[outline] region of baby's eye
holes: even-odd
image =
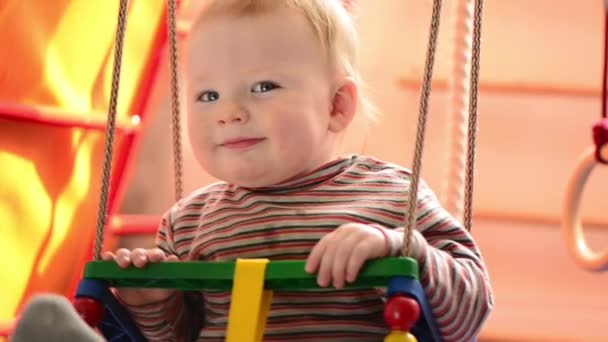
[[[254,85],[252,89],[252,92],[258,93],[262,93],[266,92],[279,88],[279,85],[270,81],[263,81]]]
[[[196,100],[199,101],[204,102],[208,102],[217,101],[219,98],[219,93],[215,91],[204,91],[197,96]]]

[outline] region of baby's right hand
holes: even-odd
[[[147,249],[137,248],[131,251],[123,248],[118,250],[114,253],[105,251],[102,255],[102,259],[106,261],[115,261],[119,267],[126,268],[132,265],[139,268],[145,267],[148,263],[165,262],[174,262],[179,261],[178,257],[174,255],[166,256],[164,252],[158,248],[152,249]],[[116,292],[122,301],[129,305],[142,305],[162,301],[170,297],[174,291],[165,289],[145,289],[117,288]]]

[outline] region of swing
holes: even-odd
[[[149,288],[163,288],[179,290],[232,290],[226,341],[231,342],[262,341],[266,317],[274,291],[287,291],[317,289],[316,276],[304,272],[305,261],[271,261],[264,259],[239,259],[233,262],[187,262],[150,264],[144,269],[120,269],[114,262],[101,260],[109,183],[111,170],[112,150],[124,35],[127,18],[128,0],[120,0],[116,38],[115,57],[107,126],[101,191],[94,249],[94,261],[88,262],[74,299],[74,307],[88,324],[99,329],[108,341],[146,341],[127,312],[108,289],[112,287]],[[419,112],[411,186],[408,196],[402,257],[392,257],[368,261],[361,271],[356,282],[349,284],[347,288],[387,287],[384,318],[391,331],[384,342],[443,341],[419,280],[417,260],[407,257],[411,232],[416,225],[415,206],[419,182],[425,130],[442,1],[434,0]],[[470,230],[471,220],[477,110],[477,92],[483,0],[475,0],[471,70],[471,76],[465,192],[464,225]],[[168,27],[170,52],[171,88],[176,201],[181,198],[182,189],[181,176],[182,172],[176,30],[176,0],[168,0]]]
[[[586,150],[580,158],[569,180],[563,207],[562,222],[562,231],[565,237],[567,249],[578,265],[587,270],[595,272],[608,271],[608,249],[597,253],[589,247],[584,237],[583,229],[579,213],[579,208],[585,183],[596,164],[608,164],[608,110],[607,106],[608,84],[608,2],[604,1],[604,8],[605,24],[604,31],[605,38],[604,45],[604,54],[601,119],[593,125],[592,132],[594,145]]]

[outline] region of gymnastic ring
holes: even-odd
[[[598,163],[596,159],[596,148],[594,146],[585,151],[580,159],[572,175],[569,180],[563,209],[562,220],[562,230],[565,237],[567,248],[579,266],[589,271],[596,272],[608,271],[608,249],[599,253],[592,250],[588,245],[585,239],[579,209],[584,187],[589,176],[594,167]]]

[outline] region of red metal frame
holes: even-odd
[[[56,108],[45,106],[37,106],[18,104],[4,101],[0,101],[0,118],[33,123],[62,128],[79,128],[93,130],[104,131],[106,126],[105,115],[104,120],[92,118],[84,118],[76,113],[70,114],[64,110],[60,110]],[[118,132],[127,135],[136,132],[139,128],[139,124],[132,124],[129,126],[119,124],[115,127]]]
[[[123,236],[146,235],[153,236],[156,232],[161,219],[159,216],[149,215],[115,215],[110,219],[109,232],[114,236],[119,237]]]

